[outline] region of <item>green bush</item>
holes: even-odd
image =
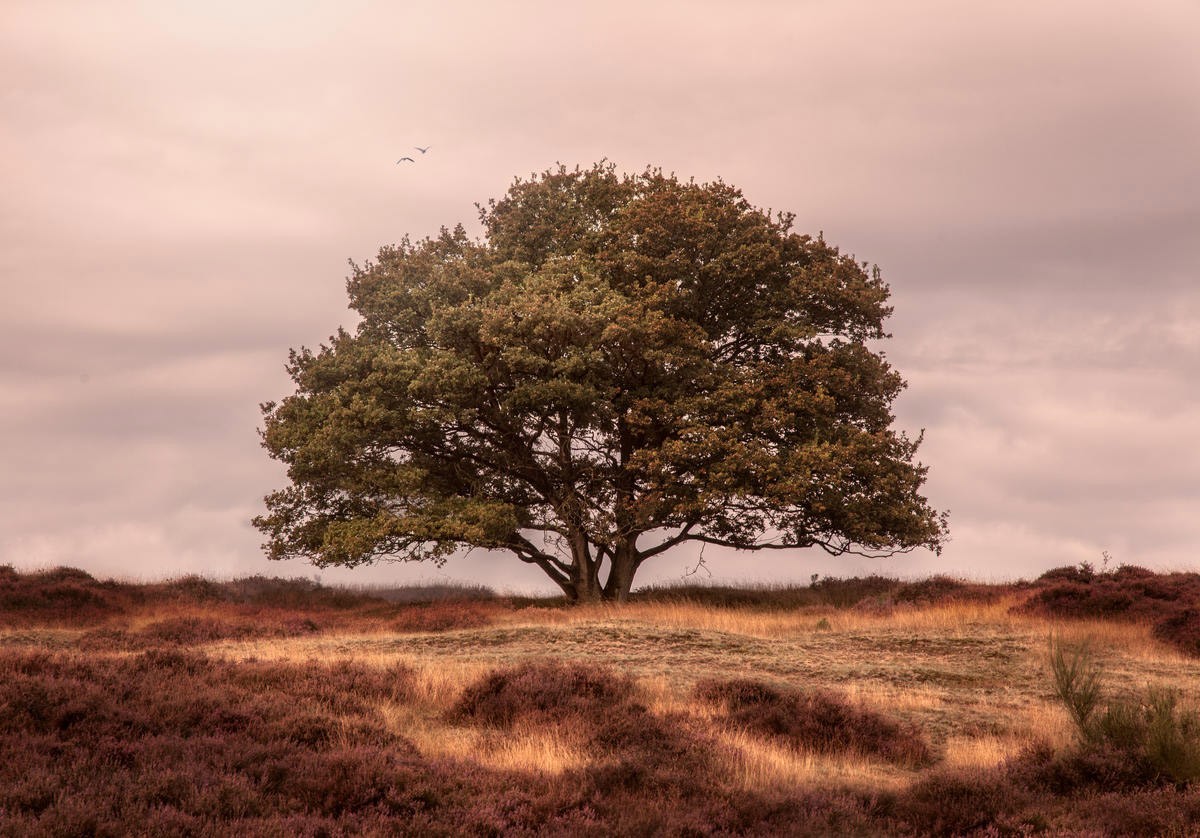
[[[1049,661],[1056,694],[1068,710],[1079,736],[1079,756],[1089,757],[1101,752],[1122,754],[1136,774],[1182,787],[1200,778],[1200,715],[1194,709],[1181,706],[1178,690],[1148,685],[1140,700],[1116,699],[1109,701],[1100,709],[1103,672],[1089,643],[1069,648],[1057,639],[1051,638]]]

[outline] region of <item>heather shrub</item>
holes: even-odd
[[[179,617],[154,622],[143,628],[138,634],[145,640],[166,642],[190,645],[229,639],[244,639],[256,633],[253,624],[237,624],[209,617]]]
[[[34,623],[76,625],[98,619],[122,611],[124,607],[119,586],[99,582],[84,571],[72,568],[61,567],[45,571],[29,573],[7,572],[0,576],[0,624],[25,625]]]
[[[483,584],[449,582],[444,583],[410,584],[397,587],[366,586],[344,589],[352,593],[358,593],[392,603],[403,604],[433,603],[446,601],[463,602],[473,602],[494,601],[498,599],[496,592]]]
[[[64,566],[59,566],[50,569],[29,574],[33,581],[47,585],[71,582],[87,586],[92,586],[100,584],[96,578],[82,569]]]
[[[647,586],[631,594],[630,602],[688,602],[710,607],[764,610],[784,610],[825,605],[841,609],[853,607],[866,600],[892,600],[894,595],[907,590],[908,602],[928,602],[933,598],[974,591],[974,587],[943,577],[935,577],[937,581],[906,583],[878,575],[864,577],[840,578],[828,577],[815,579],[811,585],[755,585],[745,586],[682,584]]]
[[[682,715],[660,717],[638,702],[634,681],[609,670],[584,664],[546,661],[495,671],[467,689],[447,714],[450,719],[504,728],[520,724],[552,725],[574,737],[596,757],[584,772],[587,785],[596,795],[663,795],[690,799],[712,793],[711,756],[717,746],[710,735],[696,729],[694,721]]]
[[[1192,657],[1200,657],[1200,608],[1188,607],[1162,620],[1153,627],[1153,636],[1172,646],[1181,652]]]
[[[689,718],[675,714],[659,717],[640,704],[628,703],[596,719],[588,745],[597,753],[598,759],[588,772],[592,784],[600,792],[651,790],[689,797],[711,793],[711,757],[717,746],[708,735],[697,730]]]
[[[1098,834],[1120,838],[1128,836],[1143,836],[1157,838],[1161,836],[1190,836],[1196,834],[1196,824],[1200,822],[1200,796],[1166,789],[1110,793],[1087,796],[1074,801],[1064,827],[1078,834]]]
[[[287,615],[273,619],[261,614],[258,618],[220,619],[213,617],[178,617],[155,621],[134,632],[109,626],[91,629],[81,633],[75,644],[81,649],[97,651],[135,651],[166,645],[197,645],[225,640],[242,640],[267,637],[292,637],[309,635],[321,632],[321,627],[309,618]]]
[[[989,602],[998,598],[1004,589],[1000,587],[967,582],[944,575],[936,575],[926,579],[904,583],[891,595],[897,604],[927,605],[956,601]]]
[[[584,664],[547,661],[524,664],[493,672],[465,690],[447,715],[454,721],[469,721],[496,727],[509,727],[520,721],[558,724],[583,720],[588,722],[629,705],[635,692],[634,681],[604,668]]]
[[[875,575],[864,577],[856,577],[845,579],[827,577],[816,580],[810,588],[817,597],[818,603],[833,606],[837,608],[850,608],[865,600],[888,598],[904,584],[897,580]]]
[[[1155,774],[1144,760],[1130,760],[1129,753],[1103,743],[1057,751],[1046,743],[1037,743],[1025,749],[1006,763],[1006,774],[1014,785],[1034,793],[1047,793],[1060,797],[1067,797],[1107,790],[1124,791],[1146,788],[1155,782]]]
[[[400,632],[433,632],[482,627],[491,624],[491,609],[479,603],[447,601],[436,603],[405,606],[397,618],[392,624],[393,629]]]
[[[738,679],[734,680],[706,680],[696,684],[695,693],[698,698],[723,707],[730,722],[747,730],[808,750],[827,753],[851,752],[912,766],[932,763],[932,751],[919,731],[867,708],[857,706],[830,692],[803,692],[777,689],[759,681]]]
[[[440,789],[455,789],[454,779],[420,763],[415,747],[386,728],[376,710],[379,702],[394,699],[412,677],[407,668],[374,669],[352,664],[236,664],[177,648],[162,648],[131,656],[49,655],[0,650],[0,753],[21,755],[0,763],[0,835],[154,834],[146,825],[155,823],[173,834],[286,834],[279,824],[295,813],[328,816],[327,834],[356,830],[354,806],[365,806],[363,825],[374,824],[374,834],[397,832],[396,825],[426,804],[407,796],[414,789],[430,799]],[[465,812],[467,794],[462,791],[455,806]],[[257,827],[242,821],[263,818]]]
[[[739,608],[770,611],[791,609],[819,604],[820,599],[809,586],[785,585],[750,585],[746,586],[687,584],[647,585],[630,594],[630,602],[690,603],[715,608]]]
[[[1164,620],[1183,610],[1200,606],[1200,574],[1192,573],[1156,574],[1144,568],[1123,565],[1110,572],[1097,572],[1085,565],[1078,568],[1059,568],[1042,575],[1037,581],[1037,591],[1016,610],[1043,616],[1076,619]]]
[[[1012,785],[999,772],[978,770],[972,771],[942,769],[922,777],[897,797],[893,815],[916,834],[934,836],[956,836],[974,833],[990,828],[993,834],[1020,834],[1025,831],[1015,822],[1027,796]]]
[[[188,575],[153,586],[158,598],[169,601],[177,601],[200,604],[220,602],[227,600],[224,586],[216,581],[197,575]]]
[[[1090,564],[1082,563],[1080,565],[1066,566],[1050,569],[1039,576],[1035,582],[1040,583],[1089,583],[1096,573]]]

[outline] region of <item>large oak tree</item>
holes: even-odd
[[[574,601],[624,600],[642,563],[690,541],[747,550],[819,547],[831,553],[889,554],[921,546],[940,550],[947,524],[920,493],[927,469],[913,459],[919,442],[893,429],[892,403],[905,382],[868,343],[883,338],[889,290],[877,274],[821,239],[791,232],[792,216],[756,210],[729,184],[684,182],[653,169],[629,177],[601,163],[587,169],[558,168],[514,183],[504,198],[480,208],[483,237],[471,240],[460,227],[430,239],[384,247],[374,262],[354,267],[347,284],[351,307],[362,316],[353,332],[341,330],[317,350],[292,350],[288,366],[297,393],[264,406],[263,446],[287,466],[290,485],[266,497],[267,514],[255,518],[270,558],[304,557],[319,565],[353,566],[379,559],[442,561],[465,546],[499,550],[539,567]]]

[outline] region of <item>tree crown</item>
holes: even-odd
[[[353,565],[380,558],[441,560],[465,545],[507,551],[540,567],[573,598],[624,597],[640,563],[688,540],[746,549],[819,546],[832,553],[941,549],[947,524],[919,492],[927,470],[913,459],[919,442],[893,430],[891,406],[904,381],[866,342],[885,338],[888,290],[878,274],[821,239],[791,232],[792,216],[762,212],[727,184],[684,182],[654,169],[623,177],[609,164],[585,169],[560,167],[514,183],[504,198],[479,208],[484,237],[472,241],[460,226],[437,237],[383,248],[374,262],[354,266],[347,283],[351,305],[363,318],[353,334],[341,330],[317,350],[292,351],[288,367],[298,391],[281,402],[265,404],[264,447],[288,466],[291,486],[267,496],[268,515],[256,518],[272,558],[302,556],[321,564]]]

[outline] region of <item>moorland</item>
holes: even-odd
[[[1084,565],[1057,569],[1029,582],[988,585],[942,577],[911,581],[875,577],[815,580],[812,585],[744,588],[685,586],[641,589],[622,605],[569,606],[562,600],[507,596],[472,587],[350,589],[261,577],[221,582],[195,577],[141,584],[99,579],[69,567],[27,573],[0,566],[0,834],[8,836],[143,835],[1191,835],[1200,821],[1200,575],[1121,567],[1109,572]]]

